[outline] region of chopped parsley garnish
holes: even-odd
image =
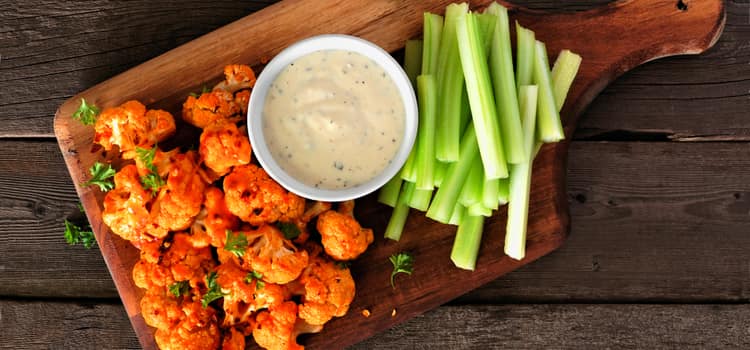
[[[408,253],[403,252],[401,253],[395,254],[389,257],[390,262],[393,264],[393,271],[391,274],[391,279],[390,279],[392,287],[395,288],[394,280],[395,276],[399,273],[403,273],[411,275],[413,271],[413,257]]]
[[[293,239],[298,237],[301,233],[300,229],[293,223],[283,222],[277,222],[276,225],[278,228],[283,234],[286,239]]]
[[[216,272],[210,272],[206,279],[206,283],[208,290],[206,294],[202,297],[201,302],[204,309],[212,302],[225,296],[225,294],[221,291],[221,287],[216,280],[217,276]]]
[[[262,280],[263,274],[254,270],[250,272],[249,272],[245,278],[245,282],[249,284],[250,283],[252,283],[252,281],[256,281],[256,289],[263,289],[265,285],[263,281]]]
[[[150,173],[140,178],[142,184],[145,189],[150,189],[155,195],[161,187],[165,185],[164,179],[158,175],[158,170],[153,163],[157,147],[156,145],[150,149],[147,149],[136,147],[136,153],[138,158],[149,171]]]
[[[89,170],[91,175],[91,179],[87,181],[83,184],[84,186],[95,185],[99,186],[99,187],[102,192],[106,192],[114,188],[114,184],[111,179],[116,173],[114,169],[108,164],[101,163],[97,161]]]
[[[168,288],[170,293],[174,295],[175,297],[179,297],[188,293],[190,288],[189,283],[188,281],[180,281],[170,285]]]
[[[81,243],[84,247],[88,249],[92,247],[95,243],[95,239],[93,231],[88,226],[84,229],[71,222],[66,219],[65,222],[65,229],[64,236],[68,244],[73,245]]]
[[[234,254],[235,256],[240,257],[244,256],[245,251],[248,247],[248,243],[247,238],[244,233],[240,232],[233,234],[231,230],[226,230],[226,240],[224,250],[228,251]]]
[[[78,109],[73,113],[72,117],[80,122],[85,125],[92,125],[96,123],[97,117],[101,110],[95,105],[86,103],[85,99],[81,98],[81,103]]]

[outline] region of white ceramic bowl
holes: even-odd
[[[286,48],[269,62],[258,77],[250,98],[247,117],[248,131],[253,151],[260,164],[272,178],[288,190],[305,198],[324,201],[342,201],[358,198],[377,190],[396,174],[405,162],[414,144],[417,130],[418,120],[417,104],[414,91],[407,76],[396,60],[388,53],[373,43],[354,36],[334,34],[316,36],[302,40]],[[399,91],[405,110],[405,124],[402,142],[391,163],[372,179],[358,186],[340,189],[321,189],[306,184],[292,177],[279,166],[269,150],[263,132],[263,111],[268,91],[275,79],[290,63],[305,55],[321,50],[344,50],[356,52],[379,64],[390,77]]]

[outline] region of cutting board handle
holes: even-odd
[[[643,63],[666,56],[702,53],[715,43],[723,30],[726,16],[723,1],[719,0],[625,0],[585,12],[553,14],[537,12],[519,8],[515,9],[515,18],[523,25],[534,28],[539,39],[547,42],[551,60],[561,49],[568,48],[584,57],[581,69],[568,98],[571,102],[562,112],[568,137],[572,134],[578,117],[606,85],[625,72]]]

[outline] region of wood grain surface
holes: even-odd
[[[488,284],[435,311],[375,337],[361,345],[379,349],[412,348],[425,344],[440,348],[486,348],[507,338],[527,341],[531,347],[579,348],[593,338],[603,347],[645,347],[658,348],[690,338],[700,348],[748,348],[744,342],[723,342],[716,334],[733,334],[747,324],[748,281],[750,258],[742,248],[748,246],[747,199],[750,193],[743,154],[747,150],[750,71],[747,64],[750,53],[750,2],[726,0],[727,26],[717,45],[701,56],[666,58],[643,65],[613,82],[587,109],[574,136],[568,167],[568,196],[572,219],[572,234],[560,250]],[[10,318],[6,303],[21,303],[22,321],[3,327],[1,348],[74,348],[78,349],[137,348],[137,342],[115,290],[99,252],[65,245],[62,236],[62,219],[76,215],[74,190],[52,138],[52,115],[59,104],[77,92],[270,3],[262,1],[218,1],[211,4],[195,1],[108,1],[0,0],[0,47],[0,215],[0,323]],[[587,314],[572,320],[577,341],[563,342],[572,332],[566,327],[531,328],[534,332],[507,332],[530,325],[548,313],[505,321],[507,311],[485,314],[478,323],[468,310],[506,302],[553,303],[572,312],[603,306],[565,303],[632,303],[612,307],[631,308],[650,323],[635,323],[654,332],[647,332],[621,324],[615,328],[606,328],[623,314]],[[608,1],[568,0],[519,0],[518,4],[539,9],[569,12],[592,8]],[[646,178],[638,176],[641,159],[645,165],[657,160],[665,163]],[[100,309],[102,324],[88,323],[97,317],[60,304]],[[642,191],[630,193],[629,188],[654,188],[672,195],[662,196]],[[727,310],[719,320],[701,316],[718,309]],[[710,167],[725,162],[735,165],[716,173]],[[655,317],[652,308],[668,307],[664,317]],[[81,315],[77,322],[65,321],[65,313]],[[694,319],[702,321],[701,327],[683,327]],[[671,220],[662,221],[665,210],[673,211]],[[501,322],[509,328],[504,331],[491,327]],[[719,224],[710,224],[712,215],[722,218]],[[40,166],[25,166],[27,160],[37,161]],[[696,143],[673,143],[669,141],[705,141]],[[66,336],[80,341],[64,343]],[[450,336],[466,342],[451,342]],[[711,191],[702,190],[710,182]]]

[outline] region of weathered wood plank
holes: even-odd
[[[351,349],[484,349],[505,348],[520,349],[557,348],[727,348],[747,348],[750,344],[746,326],[750,320],[750,305],[661,305],[657,304],[633,305],[583,305],[575,304],[547,305],[531,304],[525,305],[466,306],[457,307],[445,306],[429,312],[355,346]],[[121,305],[66,302],[37,302],[0,300],[0,327],[3,331],[2,349],[138,349],[139,345]]]
[[[0,92],[0,137],[52,136],[52,116],[57,107],[68,97],[135,65],[263,7],[272,1],[215,2],[209,6],[202,2],[134,1],[123,2],[91,1],[83,8],[74,4],[54,4],[38,1],[11,2],[0,0],[0,8],[11,9],[0,14]],[[604,91],[581,120],[579,137],[607,137],[611,131],[624,130],[636,133],[632,138],[644,137],[639,132],[649,131],[680,140],[738,140],[750,140],[750,120],[744,117],[750,106],[750,67],[743,58],[750,55],[750,46],[745,44],[750,36],[750,3],[727,2],[728,22],[724,35],[714,49],[701,57],[669,58],[646,65],[623,77]],[[607,1],[566,1],[544,0],[522,1],[513,1],[534,8],[561,11],[590,8]]]
[[[750,151],[744,143],[639,143],[573,142],[569,160],[568,183],[572,217],[572,233],[560,250],[458,299],[455,303],[631,301],[696,302],[750,302],[750,252],[747,248],[750,244]],[[66,246],[62,237],[62,220],[76,211],[77,199],[55,144],[51,142],[21,142],[0,140],[0,259],[0,295],[88,297],[118,297],[98,251]]]

